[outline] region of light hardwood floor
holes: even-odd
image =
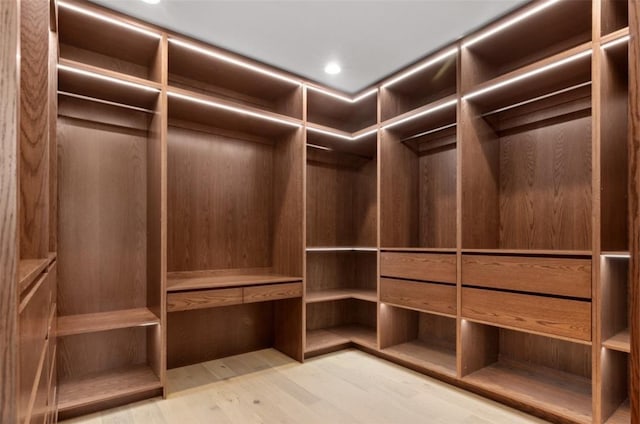
[[[346,350],[312,359],[300,364],[273,349],[259,351],[172,370],[168,372],[168,400],[157,398],[67,421],[64,424],[92,424],[175,423],[184,424],[207,423],[305,423],[378,423],[495,424],[500,423],[517,424],[546,422],[466,392],[357,350]]]

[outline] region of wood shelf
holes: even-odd
[[[377,124],[377,95],[371,94],[362,98],[356,102],[354,102],[340,95],[340,97],[329,95],[324,89],[320,90],[309,87],[307,90],[307,118],[308,122],[338,129],[345,132],[352,133]]]
[[[422,252],[427,253],[456,253],[458,249],[454,248],[433,248],[411,247],[381,247],[380,250],[382,252],[413,252],[418,253]]]
[[[455,349],[453,350],[441,347],[419,340],[412,341],[389,347],[382,350],[382,352],[410,364],[453,377],[457,376],[456,361],[456,354]]]
[[[167,291],[171,292],[177,291],[207,289],[216,288],[233,287],[237,287],[302,281],[302,277],[297,277],[266,273],[218,274],[214,272],[210,273],[204,272],[182,273],[169,273],[167,280]]]
[[[351,343],[363,346],[368,348],[375,349],[377,344],[376,330],[363,325],[353,324],[327,328],[325,329],[313,330],[307,331],[305,353],[307,354],[334,348],[345,346]]]
[[[609,349],[629,353],[630,351],[630,334],[629,329],[625,329],[612,337],[603,342],[603,346]]]
[[[306,297],[306,303],[314,303],[328,301],[348,299],[355,299],[372,302],[377,302],[377,297],[376,290],[356,289],[330,289],[326,290],[323,290],[307,292]]]
[[[339,153],[356,156],[363,159],[371,159],[376,156],[377,144],[377,125],[367,127],[360,131],[352,133],[336,130],[331,127],[327,127],[311,123],[307,123],[307,145],[311,147],[319,147],[323,150],[335,153]]]
[[[19,276],[18,291],[21,295],[45,269],[50,262],[49,258],[44,259],[28,259],[20,260],[18,269]]]
[[[534,249],[530,250],[524,249],[462,249],[462,254],[479,254],[502,255],[511,255],[534,256],[585,256],[592,257],[592,252],[588,250],[546,250]]]
[[[382,122],[380,127],[384,130],[391,131],[400,139],[414,136],[417,134],[446,127],[456,123],[457,110],[456,105],[457,95],[453,94],[423,106]]]
[[[513,362],[501,361],[479,370],[463,378],[467,382],[504,396],[550,412],[564,418],[578,422],[591,423],[592,415],[591,380],[557,370],[553,370],[541,367],[529,366]]]
[[[158,325],[161,320],[147,308],[137,308],[134,309],[75,315],[58,317],[57,330],[57,337],[61,337],[89,333],[141,326]]]
[[[160,380],[147,365],[139,365],[84,377],[77,380],[63,380],[59,382],[59,389],[58,408],[61,413],[69,410],[136,394],[159,389],[162,387]]]
[[[625,401],[625,402],[621,404],[611,417],[604,423],[608,424],[631,424],[631,415],[629,399]]]

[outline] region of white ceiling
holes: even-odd
[[[345,92],[354,93],[364,88],[516,7],[528,0],[343,0],[279,0],[161,0],[160,4],[150,5],[139,0],[90,0],[96,3],[172,30],[253,58]],[[324,65],[330,61],[338,61],[342,67],[341,74],[332,76],[324,73]]]

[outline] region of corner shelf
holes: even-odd
[[[628,399],[623,404],[619,406],[612,416],[604,423],[608,424],[631,424],[631,417],[630,404]]]
[[[313,354],[327,349],[331,349],[349,345],[351,343],[363,346],[371,349],[375,349],[377,344],[376,337],[376,330],[359,324],[349,324],[325,329],[313,330],[308,330],[306,338],[307,340],[305,350],[305,354]]]
[[[167,283],[167,292],[177,291],[232,287],[237,287],[264,284],[270,284],[302,281],[301,277],[288,276],[263,272],[265,273],[256,272],[218,273],[213,271],[210,273],[197,271],[192,273],[186,272],[177,272],[168,274]]]
[[[622,352],[630,353],[630,336],[629,329],[625,329],[612,337],[608,339],[603,342],[603,346],[606,348]]]
[[[22,294],[45,269],[51,260],[48,258],[46,259],[24,259],[19,261],[18,272],[19,274],[18,293]]]
[[[155,390],[160,390],[162,386],[160,380],[147,365],[138,365],[83,377],[78,379],[60,380],[59,385],[59,391],[58,408],[61,413],[73,409],[137,394]]]
[[[58,317],[57,330],[57,337],[61,337],[119,329],[142,326],[157,325],[160,323],[159,318],[147,308],[131,309],[96,313],[82,314]]]
[[[306,297],[306,303],[314,303],[328,301],[347,299],[356,299],[371,302],[377,302],[377,297],[376,290],[356,289],[350,289],[330,289],[307,292]]]
[[[408,342],[396,345],[383,349],[382,352],[402,361],[418,367],[423,368],[452,377],[456,377],[457,373],[456,360],[456,353],[455,349],[449,349],[416,339]]]
[[[559,416],[578,422],[591,423],[592,415],[591,381],[559,370],[552,370],[542,367],[511,363],[511,361],[500,361],[474,372],[462,379],[467,382],[500,395],[505,396],[543,410],[549,411]]]
[[[320,89],[311,86],[307,86],[307,120],[312,123],[334,128],[351,133],[358,131],[376,124],[377,104],[377,97],[373,90],[365,92],[362,96],[356,97],[352,99]]]

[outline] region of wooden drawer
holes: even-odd
[[[182,311],[241,304],[243,300],[242,288],[230,288],[228,289],[221,289],[190,291],[170,293],[167,296],[167,308],[168,312]]]
[[[567,258],[473,255],[462,255],[462,285],[467,285],[564,296],[591,299],[592,295],[591,280],[591,259],[579,259]]]
[[[390,279],[388,278],[381,278],[380,293],[381,301],[384,302],[429,312],[432,312],[456,316],[457,303],[456,286],[444,284],[437,284],[422,282]]]
[[[591,302],[514,293],[464,287],[462,291],[462,317],[516,329],[588,341],[591,341]]]
[[[416,280],[442,282],[456,284],[456,254],[444,254],[397,252],[383,252],[381,255],[381,275],[387,277],[403,278]]]
[[[257,286],[244,287],[244,303],[250,303],[283,299],[301,297],[303,291],[301,282],[295,283],[276,284]]]

